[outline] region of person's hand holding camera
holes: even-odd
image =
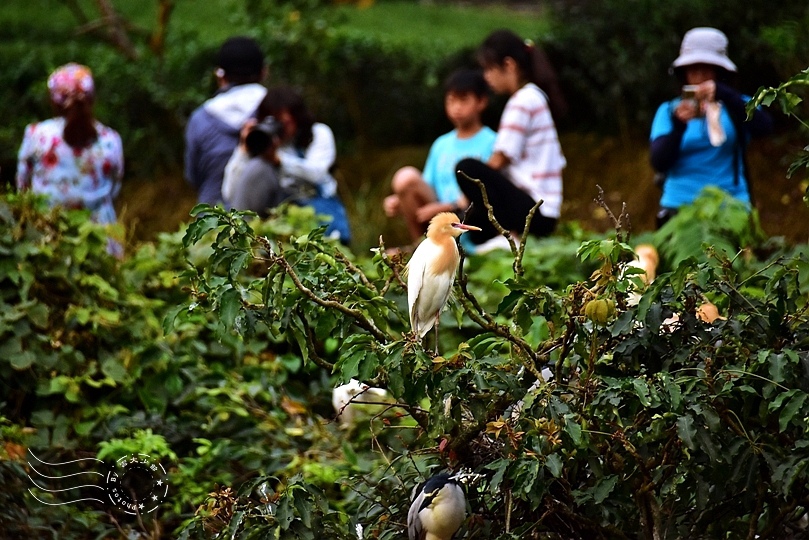
[[[707,80],[696,86],[695,96],[698,101],[702,103],[706,103],[715,101],[716,89],[716,84],[714,80]]]
[[[684,123],[694,118],[703,116],[705,112],[705,103],[715,102],[716,84],[714,80],[707,80],[697,85],[687,85],[683,87],[683,94],[680,102],[675,109],[674,114],[677,119]]]
[[[246,153],[247,153],[246,139],[248,135],[258,122],[256,118],[250,118],[245,122],[240,131],[239,144],[240,149]]]

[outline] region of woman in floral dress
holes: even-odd
[[[90,211],[92,220],[103,225],[117,221],[112,199],[117,195],[123,173],[123,155],[121,139],[117,132],[97,121],[93,116],[94,84],[90,68],[72,62],[55,70],[48,79],[48,87],[52,104],[56,114],[54,118],[28,125],[19,151],[16,184],[19,191],[29,190],[46,195],[52,204],[74,209],[86,209]],[[116,254],[121,246],[110,246],[110,250]]]

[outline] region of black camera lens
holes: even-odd
[[[270,134],[258,129],[254,129],[248,133],[245,139],[245,143],[248,154],[252,157],[258,156],[266,151],[270,144],[271,139]]]
[[[282,135],[283,125],[272,116],[268,116],[255,126],[247,135],[245,139],[245,143],[248,152],[251,157],[257,156],[265,152],[270,145],[273,138],[277,138]]]

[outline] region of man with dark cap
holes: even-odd
[[[233,37],[226,40],[219,50],[216,75],[219,88],[215,95],[195,110],[189,119],[185,135],[185,176],[187,181],[198,190],[198,202],[214,205],[222,202],[221,188],[225,167],[239,141],[240,130],[246,121],[254,115],[259,104],[266,94],[266,88],[260,83],[266,77],[267,71],[263,55],[258,45],[253,39],[245,37]]]

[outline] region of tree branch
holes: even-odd
[[[616,237],[619,242],[624,242],[629,241],[631,234],[631,224],[628,213],[626,211],[626,202],[623,203],[621,213],[617,219],[604,199],[604,192],[600,185],[597,184],[598,194],[594,201],[599,206],[604,209],[607,215],[610,219],[616,231]]]
[[[361,311],[350,308],[337,301],[323,299],[319,297],[301,281],[291,264],[284,258],[283,254],[275,254],[269,241],[266,237],[259,237],[255,239],[263,245],[268,252],[270,264],[278,264],[290,278],[297,289],[309,299],[323,308],[336,310],[353,319],[357,325],[366,330],[380,343],[386,343],[392,338],[377,328],[373,322],[365,317]]]
[[[108,27],[108,37],[112,44],[118,48],[129,60],[136,60],[138,56],[137,52],[126,30],[126,25],[123,18],[117,12],[109,0],[96,0],[96,4],[101,15],[102,24]]]
[[[168,31],[168,27],[171,16],[175,6],[174,0],[159,0],[157,20],[149,41],[150,48],[156,57],[162,57],[165,50],[165,41]]]

